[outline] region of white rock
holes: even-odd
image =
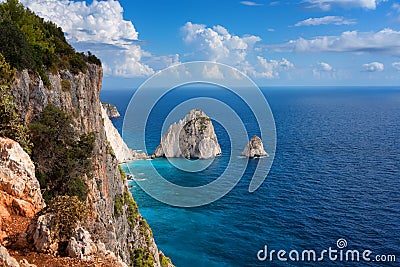
[[[106,110],[102,107],[101,108],[102,114],[102,118],[104,122],[104,126],[107,138],[119,163],[124,163],[126,162],[134,159],[134,156],[122,138],[118,131],[114,126],[109,117],[107,114]]]
[[[10,139],[4,138],[0,138],[0,189],[0,193],[9,195],[19,203],[25,203],[24,207],[29,208],[23,212],[32,215],[42,209],[45,205],[42,196],[39,183],[35,176],[35,168],[33,163],[29,156],[18,143]]]
[[[39,216],[36,223],[29,226],[35,228],[27,230],[32,233],[35,248],[39,252],[54,254],[56,254],[58,250],[58,241],[54,235],[54,230],[53,219],[55,215],[51,213],[46,213],[46,214]]]
[[[257,157],[268,156],[267,152],[264,149],[264,147],[261,139],[257,136],[253,136],[250,140],[249,142],[244,149],[242,153],[242,157],[243,156],[251,158]]]
[[[187,158],[192,158],[207,159],[221,154],[221,149],[217,139],[211,119],[200,109],[192,109],[185,117],[177,123],[172,124],[165,135],[163,136],[160,144],[157,148],[154,154],[155,157],[159,157],[176,158],[180,157]]]
[[[20,267],[20,266],[15,258],[11,257],[8,252],[6,248],[0,245],[0,266],[11,267]]]
[[[67,247],[67,255],[73,258],[88,259],[94,254],[97,253],[97,248],[96,244],[92,241],[90,233],[81,227],[77,227],[74,231],[70,240]]]

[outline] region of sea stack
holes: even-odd
[[[264,149],[262,141],[259,136],[253,136],[250,140],[249,142],[244,149],[242,153],[242,157],[243,156],[250,158],[260,157],[264,156],[268,156],[268,155]]]
[[[181,120],[177,123],[172,124],[161,140],[160,144],[153,155],[156,157],[178,158],[179,157],[191,159],[207,159],[221,154],[221,149],[217,139],[211,119],[200,109],[193,109]]]
[[[120,116],[120,114],[116,106],[110,103],[102,103],[102,106],[105,110],[109,118],[119,118]]]

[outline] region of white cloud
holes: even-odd
[[[371,62],[373,63],[363,64],[363,66],[364,70],[370,72],[380,72],[384,70],[384,64],[383,64],[379,62]]]
[[[62,27],[67,34],[67,39],[72,42],[92,42],[119,45],[128,44],[134,40],[138,40],[138,34],[132,22],[123,19],[123,9],[118,1],[111,0],[101,1],[94,1],[89,5],[85,2],[76,2],[69,0],[62,0],[58,1],[52,0],[20,0],[23,4],[31,9],[38,15],[53,22]]]
[[[138,36],[139,35],[132,22],[123,18],[123,9],[118,0],[95,0],[90,4],[85,1],[61,0],[21,0],[21,2],[32,10],[38,15],[55,23],[62,28],[66,35],[67,40],[77,49],[83,51],[89,50],[95,53],[102,60],[104,69],[106,75],[129,77],[148,76],[154,73],[153,68],[143,62],[154,56],[141,48]]]
[[[299,22],[294,25],[298,27],[301,26],[309,26],[326,25],[330,24],[339,25],[346,25],[355,24],[355,21],[353,20],[348,20],[343,17],[339,16],[324,16],[326,17],[316,18],[309,18],[300,22]]]
[[[375,10],[377,6],[380,2],[384,2],[387,0],[304,0],[304,2],[308,3],[310,7],[314,8],[318,8],[324,11],[330,10],[334,7],[349,8],[362,8],[366,9]]]
[[[263,4],[258,3],[251,1],[241,1],[240,3],[247,6],[262,6]]]
[[[182,28],[185,43],[194,47],[196,60],[205,60],[222,63],[235,67],[246,74],[254,77],[271,79],[279,77],[280,72],[294,67],[293,63],[284,58],[280,61],[274,60],[268,60],[258,55],[259,49],[255,48],[255,44],[261,40],[260,37],[252,35],[245,35],[241,37],[232,34],[225,28],[221,26],[215,26],[211,28],[201,24],[194,24],[188,21]]]
[[[207,65],[204,65],[203,69],[203,73],[202,74],[205,78],[214,79],[220,79],[218,80],[224,79],[224,75],[223,74],[220,70],[218,66],[219,65],[214,65],[211,67],[209,69]]]
[[[292,40],[285,44],[272,46],[277,51],[306,52],[349,52],[382,53],[387,53],[396,55],[400,55],[400,31],[395,31],[391,29],[385,29],[378,32],[366,32],[348,31],[344,32],[339,36],[320,36],[309,40],[301,38],[296,40]]]
[[[260,41],[262,39],[257,36],[249,35],[241,37],[230,34],[227,29],[221,26],[215,26],[211,28],[207,28],[205,25],[199,24],[192,24],[191,22],[187,22],[184,27],[181,28],[184,35],[184,40],[186,44],[193,45],[196,51],[196,60],[208,60],[223,63],[235,66],[239,65],[245,61],[249,51],[251,51],[255,43]]]
[[[400,13],[400,4],[399,3],[396,3],[392,4],[391,8],[395,11],[395,12]]]
[[[314,77],[321,79],[322,78],[335,78],[336,76],[335,71],[331,65],[325,62],[319,62],[313,70],[313,73]]]
[[[392,67],[398,71],[400,71],[400,62],[393,62],[392,65]]]
[[[257,60],[258,62],[254,64],[254,68],[253,66],[248,66],[245,70],[245,72],[257,78],[275,79],[280,77],[280,71],[285,70],[293,69],[294,68],[294,64],[287,60],[288,59],[282,58],[280,61],[276,60],[268,60],[263,57],[259,56],[257,56]]]
[[[320,71],[329,72],[333,70],[332,66],[327,63],[323,62],[320,62],[316,65],[318,66],[318,70]]]

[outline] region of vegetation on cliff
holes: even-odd
[[[36,166],[36,174],[43,190],[43,198],[48,202],[53,196],[62,195],[77,196],[80,200],[85,201],[88,193],[88,189],[83,176],[91,177],[92,165],[91,159],[93,152],[95,137],[94,133],[79,135],[72,125],[72,117],[63,111],[52,105],[48,105],[44,110],[37,121],[31,123],[30,127],[32,134],[32,140],[34,144],[33,152],[32,156]]]
[[[47,68],[54,73],[59,69],[67,69],[76,74],[80,72],[86,72],[87,69],[86,62],[101,65],[100,60],[90,52],[86,55],[83,53],[78,53],[66,40],[62,29],[52,22],[48,22],[36,15],[30,10],[26,8],[17,0],[8,0],[0,5],[0,51],[11,65],[19,70],[26,69],[31,69],[39,74],[46,85],[51,85],[45,71]]]
[[[18,142],[25,151],[30,155],[32,151],[32,144],[30,140],[30,135],[28,127],[25,126],[17,113],[11,92],[10,92],[12,84],[14,80],[15,70],[11,68],[9,64],[5,60],[2,54],[0,52],[0,137],[7,137],[12,139]]]

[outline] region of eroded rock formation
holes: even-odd
[[[264,147],[261,139],[257,136],[253,136],[250,140],[249,142],[244,149],[242,153],[242,157],[243,156],[251,158],[259,157],[268,156],[267,152],[264,149]]]
[[[105,109],[106,113],[109,118],[119,118],[120,116],[120,114],[116,106],[110,103],[102,103],[102,107]]]
[[[217,139],[211,119],[200,109],[193,109],[180,121],[171,125],[168,130],[162,138],[160,145],[157,148],[154,154],[155,157],[165,157],[174,158],[181,157],[185,158],[204,159],[210,158],[221,154],[221,149]]]

